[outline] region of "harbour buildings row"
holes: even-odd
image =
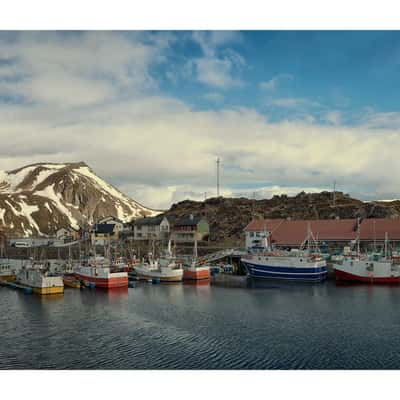
[[[400,218],[377,218],[361,219],[354,218],[350,219],[301,220],[277,219],[254,219],[244,228],[246,249],[259,246],[266,235],[270,237],[271,244],[275,247],[280,248],[284,247],[293,248],[297,248],[302,245],[309,229],[311,230],[316,241],[330,248],[341,248],[358,240],[364,248],[382,247],[386,239],[390,242],[400,245]]]
[[[193,243],[195,240],[200,241],[206,241],[209,239],[210,231],[209,223],[205,218],[192,215],[185,216],[178,218],[161,215],[162,216],[140,218],[129,223],[125,223],[117,218],[112,216],[106,217],[98,220],[93,226],[86,230],[76,230],[72,228],[61,228],[57,230],[55,236],[50,238],[14,238],[9,240],[9,245],[17,247],[58,246],[65,243],[81,239],[90,239],[92,244],[100,245],[104,245],[122,238],[138,241],[165,240],[172,240],[178,243]]]

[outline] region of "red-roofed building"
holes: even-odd
[[[297,247],[301,245],[306,237],[309,224],[315,239],[319,242],[334,243],[346,245],[355,240],[358,234],[357,219],[306,220],[264,219],[254,219],[245,227],[246,243],[246,248],[262,246],[264,237],[269,233],[271,243],[280,247]],[[400,241],[400,219],[363,219],[360,224],[360,241],[365,243],[384,242],[386,232],[390,241]]]
[[[386,233],[389,241],[400,241],[400,218],[389,219],[387,218],[383,219],[375,218],[365,219],[361,222],[360,227],[360,241],[377,242],[383,242],[385,239],[385,235]]]

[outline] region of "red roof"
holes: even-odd
[[[357,235],[357,219],[341,219],[319,220],[296,220],[274,219],[254,219],[246,226],[245,231],[262,231],[266,229],[271,232],[271,240],[279,245],[298,245],[302,243],[306,237],[309,223],[312,233],[316,240],[325,241],[350,241],[356,239]],[[381,241],[385,239],[386,231],[388,235],[388,240],[400,240],[400,218],[396,219],[363,219],[360,225],[360,240],[376,240]]]
[[[357,219],[327,220],[295,220],[273,219],[267,219],[265,220],[254,220],[244,229],[247,231],[263,231],[265,226],[271,233],[271,240],[279,245],[299,245],[304,241],[307,235],[308,225],[310,225],[310,228],[316,240],[322,240],[326,241],[333,240],[341,240],[350,241],[356,238],[356,231]]]
[[[400,219],[398,218],[391,219],[387,218],[383,219],[375,218],[365,219],[361,222],[360,227],[360,240],[381,240],[381,241],[385,239],[385,234],[386,232],[389,240],[400,240]]]

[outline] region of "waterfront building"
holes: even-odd
[[[287,247],[294,248],[300,247],[303,242],[309,225],[315,238],[320,245],[325,245],[331,248],[340,249],[352,242],[354,243],[358,235],[358,224],[359,228],[360,243],[363,248],[370,249],[376,249],[384,247],[385,237],[387,233],[388,240],[396,246],[400,246],[400,218],[362,219],[358,220],[355,218],[351,219],[302,220],[274,219],[254,219],[244,228],[246,249],[257,247],[261,245],[263,238],[269,234],[272,246],[279,248]]]
[[[97,224],[109,224],[114,225],[114,232],[118,233],[119,232],[123,231],[125,227],[124,222],[117,218],[118,217],[111,216],[107,216],[97,221]]]
[[[133,224],[133,236],[135,240],[165,240],[169,238],[170,230],[170,222],[168,218],[164,216],[158,216],[154,217],[147,217],[136,220]]]
[[[197,241],[208,240],[210,232],[209,224],[208,224],[207,220],[202,217],[196,217],[191,214],[190,216],[176,219],[173,223],[173,226],[171,232],[171,239],[177,242],[189,242],[194,243],[197,239]]]
[[[100,223],[94,225],[91,231],[91,243],[94,245],[105,245],[111,242],[111,241],[118,240],[119,237],[118,232],[114,224]]]

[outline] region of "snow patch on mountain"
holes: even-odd
[[[48,235],[52,234],[61,227],[78,229],[80,224],[88,225],[103,217],[111,215],[117,217],[125,222],[145,216],[153,216],[159,214],[159,211],[149,209],[127,196],[98,176],[83,162],[55,164],[47,163],[30,165],[10,171],[0,171],[0,230],[4,230],[11,234],[36,235]]]

